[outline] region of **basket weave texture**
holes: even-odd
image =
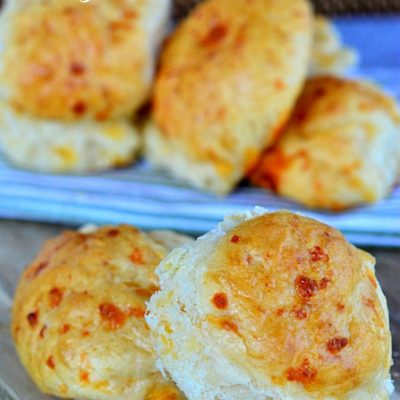
[[[400,0],[311,0],[314,4],[315,10],[320,13],[331,15],[333,14],[348,13],[400,13]],[[184,17],[191,9],[191,8],[202,0],[174,0],[174,17],[179,18]],[[0,0],[0,8],[2,4],[4,0]],[[103,1],[101,0],[91,0],[94,1]]]
[[[400,13],[400,0],[311,0],[314,4],[315,10],[319,13],[330,15],[338,14],[371,13]],[[181,18],[185,16],[195,4],[199,3],[202,0],[174,0],[174,12],[175,18]]]

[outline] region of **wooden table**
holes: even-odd
[[[62,230],[67,228],[62,226],[33,223],[0,220],[0,283],[11,294],[13,293],[21,268],[29,263],[42,244],[44,240],[56,235]],[[397,390],[400,392],[400,250],[392,249],[370,249],[366,249],[373,254],[377,259],[377,274],[388,300],[391,315],[391,319],[393,338],[394,364],[392,371],[392,376],[396,383]]]

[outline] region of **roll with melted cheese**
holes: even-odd
[[[340,232],[315,220],[287,212],[268,213],[261,208],[251,212],[230,216],[214,230],[185,247],[175,250],[161,262],[156,272],[160,278],[161,290],[153,295],[150,301],[146,318],[150,327],[159,361],[159,366],[170,375],[190,400],[296,400],[335,400],[388,399],[392,389],[389,374],[391,363],[391,339],[386,301],[374,273],[375,260],[372,256],[348,243]]]
[[[309,206],[339,210],[365,203],[372,203],[382,199],[391,192],[400,175],[400,112],[393,98],[378,88],[366,83],[328,76],[321,76],[309,80],[281,137],[276,144],[263,155],[250,177],[255,184],[272,189],[281,195],[289,197]]]
[[[156,369],[155,356],[149,338],[149,331],[144,318],[147,300],[158,287],[158,279],[154,272],[155,267],[168,252],[162,243],[170,236],[156,234],[157,241],[133,227],[124,225],[116,227],[104,227],[83,233],[68,231],[47,242],[36,258],[24,273],[16,291],[12,316],[12,336],[22,363],[33,380],[43,392],[65,398],[103,400],[183,400],[183,396],[173,383],[166,381]],[[175,244],[183,239],[173,234]]]
[[[287,119],[304,82],[307,70],[312,39],[313,21],[311,8],[307,0],[254,0],[205,0],[187,17],[168,41],[162,54],[154,90],[152,120],[146,130],[146,154],[155,166],[166,169],[176,176],[184,179],[194,186],[221,194],[228,193],[253,165],[263,148],[268,147],[276,138]]]
[[[30,169],[52,172],[83,172],[100,170],[130,163],[135,160],[139,147],[139,135],[133,124],[133,115],[148,99],[152,84],[157,53],[168,22],[170,0],[108,0],[84,2],[77,0],[7,0],[0,16],[0,143],[6,156],[16,165]],[[116,126],[120,133],[116,138],[108,136],[110,125]]]

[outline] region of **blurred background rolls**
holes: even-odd
[[[342,74],[357,64],[359,60],[359,56],[355,50],[344,46],[341,41],[339,33],[330,19],[320,15],[316,15],[314,22],[314,33],[311,57],[310,73],[313,75],[326,74]]]
[[[250,3],[240,0],[206,0],[199,5],[187,19],[183,21],[168,41],[163,51],[154,90],[152,120],[146,131],[146,153],[151,163],[168,170],[198,187],[220,194],[228,193],[253,165],[262,150],[273,142],[282,128],[301,89],[307,70],[312,39],[313,25],[311,8],[307,1],[280,1],[262,0]]]
[[[369,84],[339,78],[323,76],[309,80],[297,104],[287,127],[274,147],[267,151],[250,177],[256,184],[270,188],[280,194],[294,199],[309,206],[339,210],[365,203],[370,203],[382,199],[391,192],[400,174],[400,114],[394,99],[376,87]]]
[[[7,1],[0,20],[0,36],[1,110],[7,114],[0,127],[0,137],[6,135],[9,130],[14,131],[13,138],[23,142],[29,142],[31,148],[35,147],[23,165],[28,168],[58,172],[73,171],[90,171],[118,165],[114,158],[120,157],[122,164],[132,161],[138,150],[137,131],[132,127],[128,134],[137,138],[120,144],[124,151],[112,151],[112,157],[105,157],[102,163],[80,162],[82,149],[90,151],[90,144],[102,148],[101,132],[105,129],[102,124],[110,121],[122,125],[126,120],[131,122],[135,112],[149,97],[158,50],[167,28],[170,5],[169,0],[108,0],[83,3],[73,0],[42,1],[20,1]],[[43,141],[43,130],[49,131],[50,123],[53,136],[67,135],[72,131],[81,136],[78,147],[74,148],[75,141],[71,140],[69,146],[78,154],[76,162],[62,166],[52,161],[47,165],[42,162],[33,133],[38,132],[37,142]],[[5,152],[14,163],[21,166],[19,148],[7,146],[9,139],[5,139]],[[52,144],[45,140],[42,152],[46,153]],[[94,135],[86,127],[90,122]],[[100,150],[96,156],[103,156]]]

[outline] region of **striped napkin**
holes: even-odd
[[[168,228],[195,234],[202,233],[214,227],[227,213],[245,210],[257,205],[273,210],[288,209],[301,212],[341,229],[352,243],[360,245],[400,247],[400,187],[389,197],[377,204],[340,213],[320,212],[302,207],[295,203],[281,198],[265,190],[242,185],[230,196],[222,198],[187,187],[183,182],[175,180],[160,172],[153,169],[144,161],[127,169],[86,176],[61,176],[41,174],[14,169],[0,159],[0,217],[61,223],[76,225],[91,222],[100,224],[111,223],[131,223],[146,229],[159,229]],[[400,100],[400,49],[398,42],[400,35],[400,16],[382,17],[348,17],[335,20],[345,43],[357,49],[361,53],[362,66],[353,74],[379,83]]]

